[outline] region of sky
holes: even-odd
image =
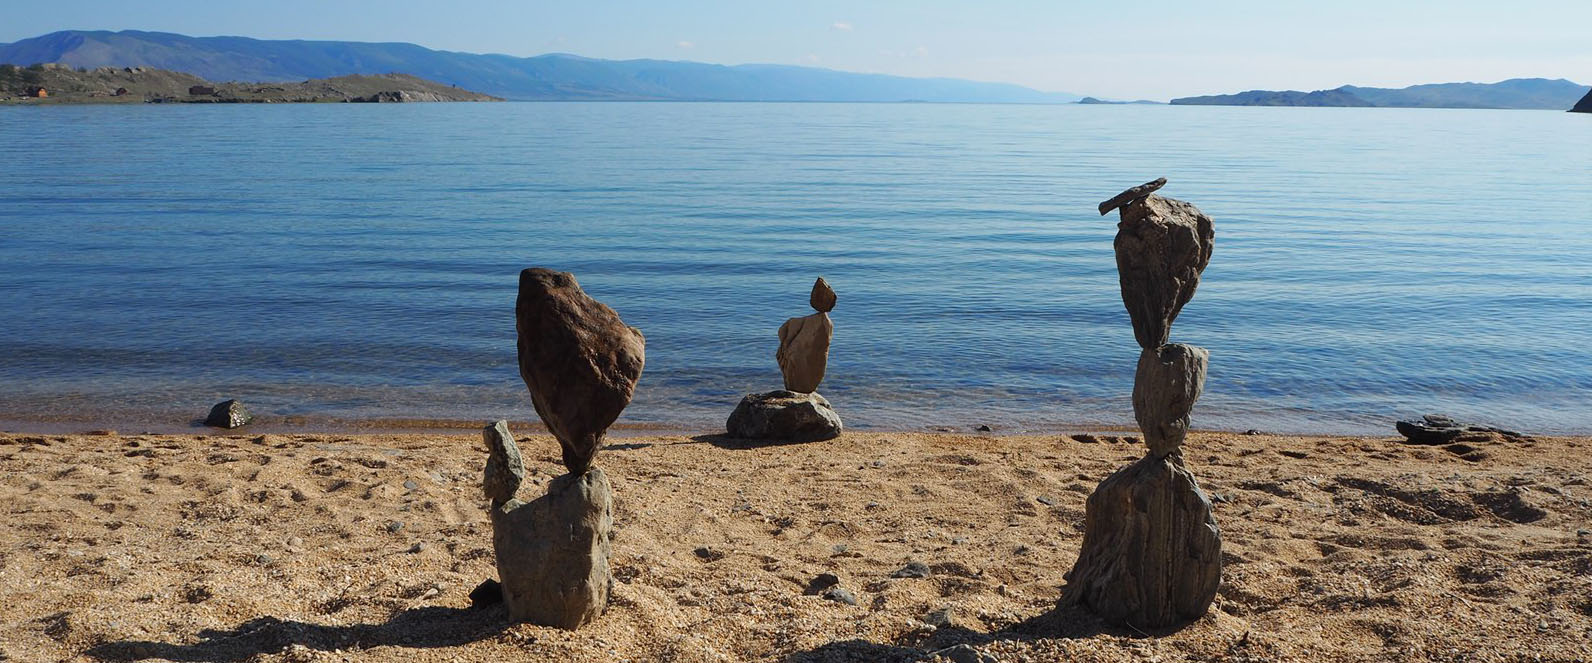
[[[66,29],[149,30],[200,36],[233,35],[259,38],[413,42],[433,49],[526,56],[557,52],[612,59],[650,58],[731,64],[756,63],[800,64],[850,71],[1011,82],[1043,90],[1121,99],[1155,99],[1256,89],[1326,89],[1345,84],[1391,87],[1453,81],[1491,82],[1516,77],[1565,78],[1592,85],[1592,0],[1453,0],[1446,2],[1386,0],[1196,0],[1135,2],[883,0],[765,2],[761,0],[592,0],[548,2],[536,0],[6,0],[0,43]]]

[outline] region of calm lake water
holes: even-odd
[[[1210,380],[1193,422],[1203,428],[1390,434],[1393,418],[1435,412],[1541,433],[1592,432],[1592,117],[1550,111],[864,104],[503,103],[499,104],[0,108],[0,418],[184,426],[220,398],[240,397],[264,415],[322,421],[370,418],[535,419],[516,369],[513,310],[518,270],[533,265],[565,270],[647,335],[647,370],[623,422],[714,430],[744,393],[779,388],[776,330],[785,318],[806,314],[809,285],[822,274],[839,293],[829,374],[822,389],[851,427],[898,429],[989,424],[999,431],[1073,430],[1133,422],[1129,394],[1138,349],[1119,296],[1112,247],[1116,216],[1099,217],[1094,205],[1129,186],[1166,175],[1165,195],[1193,202],[1216,220],[1215,256],[1171,337],[1211,350]]]

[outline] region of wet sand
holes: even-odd
[[[507,622],[502,607],[470,610],[469,590],[495,573],[480,477],[486,449],[475,434],[0,435],[0,661],[915,661],[964,642],[1000,661],[1442,661],[1592,661],[1592,438],[1487,439],[1453,447],[1410,446],[1395,438],[1336,438],[1197,433],[1187,445],[1187,463],[1214,499],[1224,541],[1225,573],[1216,603],[1205,617],[1176,630],[1149,634],[1109,626],[1055,603],[1080,543],[1085,498],[1108,473],[1142,455],[1142,446],[1065,437],[865,432],[813,444],[756,447],[707,436],[649,435],[616,439],[598,457],[615,489],[614,601],[598,623],[575,633]],[[561,471],[552,439],[526,430],[527,499]],[[830,572],[858,599],[851,606],[802,593],[806,583]],[[928,578],[891,577],[911,561],[928,566]]]

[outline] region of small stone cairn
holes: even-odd
[[[1209,500],[1185,466],[1180,449],[1188,430],[1190,411],[1203,390],[1209,352],[1189,344],[1168,344],[1171,323],[1193,295],[1212,253],[1213,221],[1191,204],[1153,194],[1167,182],[1164,178],[1128,190],[1098,206],[1101,215],[1120,208],[1120,222],[1114,244],[1122,296],[1141,349],[1132,397],[1135,415],[1150,453],[1106,478],[1086,501],[1085,532],[1078,560],[1066,575],[1065,602],[1084,605],[1111,622],[1142,628],[1162,628],[1203,616],[1214,598],[1221,575],[1220,534]]]
[[[606,610],[613,581],[608,567],[613,524],[611,487],[602,470],[591,464],[607,430],[629,402],[644,365],[644,337],[639,330],[625,325],[615,311],[584,294],[571,274],[534,267],[521,272],[516,312],[519,368],[536,411],[560,445],[568,474],[550,480],[546,494],[527,503],[514,498],[524,478],[524,464],[505,420],[488,425],[482,433],[489,452],[482,485],[492,505],[493,542],[502,595],[512,619],[573,630],[594,620]]]
[[[730,437],[744,439],[762,439],[789,442],[805,442],[831,439],[841,435],[843,424],[829,402],[816,391],[825,374],[829,349],[833,335],[833,325],[828,315],[837,302],[837,295],[821,276],[815,283],[810,294],[810,304],[817,312],[811,315],[789,319],[779,329],[780,344],[775,356],[782,371],[785,389],[746,395],[727,420],[726,428]]]

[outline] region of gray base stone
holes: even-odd
[[[1180,453],[1161,458],[1151,455],[1121,469],[1103,481],[1087,501],[1082,549],[1074,566],[1066,575],[1065,601],[1086,606],[1110,622],[1141,628],[1162,628],[1198,618],[1205,613],[1215,597],[1221,574],[1220,532],[1212,514],[1211,503],[1182,463]]]
[[[729,418],[726,425],[728,435],[733,438],[782,441],[787,442],[806,442],[833,439],[843,432],[842,421],[827,400],[817,393],[802,393],[782,390],[758,394],[750,394],[743,398]]]
[[[528,503],[511,500],[492,510],[493,541],[503,597],[512,619],[572,630],[597,619],[607,608],[612,585],[609,562],[613,524],[611,488],[603,472],[595,467],[580,475],[564,475],[551,480],[547,494]]]

